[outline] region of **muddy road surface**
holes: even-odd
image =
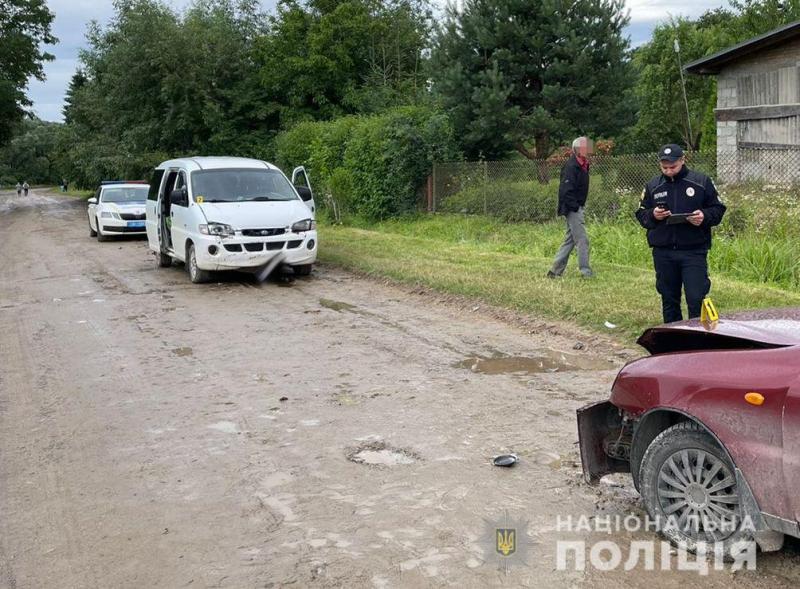
[[[759,555],[756,571],[677,572],[673,555],[670,570],[647,570],[641,561],[634,571],[556,566],[558,541],[586,541],[586,550],[599,541],[615,541],[626,559],[633,541],[659,540],[651,532],[564,530],[563,521],[642,513],[638,497],[626,478],[593,488],[582,483],[576,441],[575,408],[605,396],[626,353],[608,341],[565,326],[535,321],[500,321],[476,303],[447,300],[321,267],[309,278],[286,283],[273,279],[259,285],[246,275],[224,275],[217,284],[191,285],[181,265],[159,270],[141,238],[100,243],[89,237],[84,203],[35,189],[27,200],[0,193],[0,533],[0,587],[481,587],[492,586],[678,588],[694,582],[709,587],[796,587],[800,579],[797,543],[776,554]],[[520,529],[514,556],[503,560],[495,553],[495,528]],[[514,451],[521,460],[514,469],[491,466],[492,456]]]

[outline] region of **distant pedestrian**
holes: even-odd
[[[21,196],[22,188],[22,184],[19,182],[17,182],[16,187],[17,197]]]
[[[65,177],[62,181],[63,192],[67,192],[68,190],[68,182],[66,178]]]
[[[572,142],[572,154],[563,167],[561,171],[558,199],[558,213],[566,218],[566,232],[564,240],[554,259],[552,267],[547,273],[548,278],[556,278],[561,276],[566,268],[569,257],[573,249],[577,247],[579,268],[582,275],[588,278],[594,275],[589,263],[589,241],[585,230],[584,211],[589,189],[589,157],[593,151],[592,141],[586,137],[579,137]]]
[[[690,318],[699,318],[703,299],[710,290],[711,283],[708,275],[707,254],[711,246],[711,228],[721,222],[727,207],[719,201],[715,185],[709,177],[686,167],[683,150],[676,144],[662,146],[659,152],[660,174],[647,183],[636,216],[640,224],[647,229],[647,239],[652,251],[656,276],[656,288],[662,299],[662,314],[665,323],[682,320],[681,297],[683,288]]]
[[[22,186],[24,194],[24,196],[28,197],[29,187],[27,181],[25,181]]]

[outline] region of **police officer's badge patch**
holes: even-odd
[[[690,197],[693,197],[695,194],[695,189],[692,187],[688,187],[686,190],[686,195]]]

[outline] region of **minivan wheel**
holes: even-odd
[[[739,550],[753,540],[752,525],[746,527],[741,508],[741,497],[733,465],[727,455],[711,436],[696,423],[685,421],[672,426],[656,437],[646,450],[639,470],[640,492],[648,512],[664,536],[677,545],[693,553],[704,547],[707,554],[714,553],[715,547],[722,550],[722,555],[727,559],[732,559],[732,550]]]
[[[108,240],[107,236],[103,235],[101,227],[99,218],[96,218],[97,227],[96,234],[97,240],[100,242],[104,242]]]
[[[89,236],[92,237],[96,237],[97,235],[97,231],[91,227],[91,220],[89,217]]]
[[[187,252],[187,261],[186,263],[190,279],[194,284],[207,282],[210,278],[210,272],[198,268],[196,258],[194,244],[189,244]]]

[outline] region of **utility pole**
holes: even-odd
[[[676,53],[679,66],[679,70],[686,113],[686,118],[689,135],[687,143],[688,149],[693,149],[693,137],[688,102],[682,65],[680,55],[680,46],[677,37],[674,40],[674,49]]]

